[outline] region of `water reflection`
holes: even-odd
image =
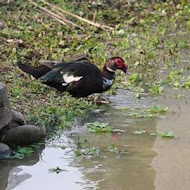
[[[85,158],[76,158],[73,163],[74,166],[80,166],[87,179],[91,181],[97,182],[97,189],[108,190],[112,189],[115,190],[123,190],[127,189],[131,190],[146,189],[154,189],[155,172],[151,165],[152,159],[157,155],[152,149],[152,147],[156,138],[154,136],[150,136],[149,133],[155,131],[156,127],[156,120],[148,119],[123,119],[123,112],[117,110],[112,110],[113,112],[107,116],[98,117],[98,120],[102,122],[109,122],[114,127],[127,130],[125,133],[103,134],[94,134],[88,133],[80,136],[82,141],[87,140],[89,147],[96,145],[103,151],[102,156],[93,158],[89,157]],[[106,151],[110,144],[114,143],[122,153],[121,154],[111,153]],[[136,131],[137,130],[144,130],[148,133],[141,135],[136,135],[131,132]],[[85,122],[92,122],[97,121],[97,118],[92,117]],[[76,143],[77,141],[77,135],[76,137]]]
[[[40,159],[40,156],[44,148],[42,145],[32,156],[26,158],[21,160],[16,159],[4,160],[0,160],[0,189],[3,190],[7,189],[12,189],[20,183],[21,183],[25,180],[31,177],[31,175],[27,174],[18,175],[21,170],[22,172],[22,169],[18,166],[32,166],[37,163]],[[16,178],[16,182],[15,180]]]
[[[97,121],[104,122],[108,122],[115,128],[125,130],[125,133],[112,133],[100,134],[86,133],[86,129],[80,125],[78,128],[74,126],[73,130],[67,131],[51,140],[46,142],[46,147],[35,154],[32,157],[21,160],[13,161],[15,160],[5,161],[0,163],[0,189],[3,190],[7,189],[22,190],[44,189],[49,190],[55,189],[60,190],[64,188],[70,190],[90,189],[115,190],[143,190],[154,189],[155,172],[151,165],[152,160],[156,154],[152,149],[152,147],[155,141],[155,137],[148,134],[156,130],[157,120],[153,119],[142,119],[129,117],[128,110],[123,111],[111,107],[106,113],[99,115],[93,115],[84,121],[84,123]],[[149,98],[147,102],[144,98],[137,100],[133,98],[134,94],[121,92],[117,96],[111,97],[116,107],[123,107],[139,109],[149,107],[154,103]],[[94,156],[76,157],[74,151],[78,142],[79,136],[81,140],[87,140],[86,146],[89,147],[95,146],[100,148],[101,152],[100,156]],[[119,154],[107,151],[108,147],[112,144],[115,144],[119,150]],[[49,169],[56,168],[56,166],[64,170],[61,173],[57,174],[49,172]],[[139,135],[133,134],[133,131],[138,131],[141,130],[146,130],[145,134]],[[60,148],[64,145],[65,149]],[[123,94],[123,98],[121,97],[121,93]]]
[[[189,115],[190,111],[189,98],[184,100],[175,99],[170,97],[170,98],[166,97],[163,104],[169,106],[169,112],[167,115],[167,119],[158,121],[157,129],[159,132],[168,131],[172,131],[177,137],[171,140],[165,140],[158,138],[155,142],[154,149],[158,154],[154,159],[152,164],[156,171],[157,171],[156,176],[155,182],[156,190],[188,190],[190,187],[190,159],[189,161],[190,154],[190,132],[189,127],[190,119]],[[167,89],[166,94],[171,95],[176,94],[176,91],[170,90],[172,89]],[[183,91],[183,92],[188,98],[190,94],[189,91]]]

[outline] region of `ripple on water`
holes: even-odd
[[[115,108],[124,108],[122,107],[131,108],[141,108],[143,109],[151,106],[155,103],[155,99],[154,99],[150,97],[146,97],[149,95],[145,93],[142,93],[142,97],[140,99],[136,98],[136,92],[134,92],[122,89],[118,89],[116,95],[113,95],[109,96],[109,98]]]

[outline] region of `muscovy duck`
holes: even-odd
[[[31,75],[37,79],[41,82],[47,85],[55,88],[59,91],[63,92],[65,91],[69,92],[72,96],[77,97],[85,97],[91,94],[95,93],[99,93],[103,92],[107,90],[113,85],[115,78],[115,71],[118,69],[122,70],[125,73],[127,73],[128,66],[127,66],[122,58],[118,57],[112,57],[105,63],[102,71],[100,71],[98,67],[90,62],[87,58],[83,57],[83,58],[68,62],[61,62],[47,61],[43,63],[37,67],[29,66],[18,62],[18,67],[23,71]]]

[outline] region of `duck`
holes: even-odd
[[[97,93],[101,93],[110,89],[113,84],[115,80],[115,74],[116,70],[120,70],[127,74],[128,66],[125,62],[121,57],[112,57],[107,60],[104,65],[102,71],[86,57],[83,57],[78,59],[66,62],[58,61],[46,61],[38,66],[32,66],[25,64],[21,63],[17,63],[18,67],[24,72],[32,76],[42,83],[49,86],[54,88],[61,92],[67,92],[73,96],[78,98],[82,97],[86,97],[92,94]]]

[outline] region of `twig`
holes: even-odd
[[[80,30],[84,30],[84,28],[69,20],[65,18],[65,16],[59,12],[55,13],[58,14],[56,15],[61,17],[63,21],[76,27],[82,29]],[[55,11],[58,11],[53,7],[49,7]]]
[[[50,7],[62,12],[75,18],[82,21],[94,26],[100,28],[104,30],[106,29],[110,29],[111,30],[115,28],[111,27],[101,24],[97,23],[96,23],[87,19],[83,18],[79,16],[64,10],[54,5],[49,3],[44,0],[40,0],[40,1],[49,6],[50,6]]]
[[[58,21],[62,24],[67,26],[69,24],[79,28],[82,30],[84,30],[84,28],[83,28],[69,20],[66,19],[63,14],[59,13],[60,14],[56,14],[51,11],[50,11],[34,2],[35,1],[29,0],[28,0],[29,2],[33,4],[33,5],[37,7],[46,13],[50,16]]]
[[[34,16],[34,17],[36,21],[42,24],[46,29],[51,30],[53,29],[50,27],[37,17],[37,15]]]
[[[58,21],[62,24],[67,26],[66,22],[65,22],[62,20],[61,20],[60,16],[59,16],[52,12],[42,7],[36,3],[31,0],[27,0],[35,6],[42,10],[50,16],[57,20]]]

